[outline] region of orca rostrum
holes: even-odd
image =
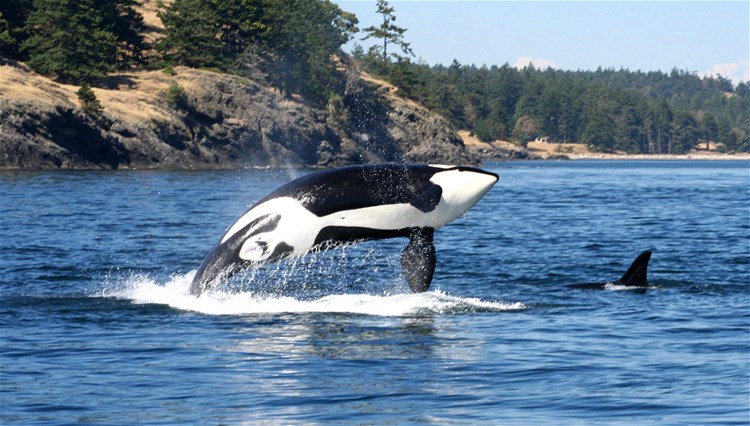
[[[406,236],[410,240],[401,255],[401,263],[408,285],[413,292],[423,292],[429,288],[435,268],[436,252],[433,242],[434,231],[463,215],[499,180],[498,175],[473,167],[455,166],[386,164],[382,165],[358,165],[315,172],[287,183],[261,199],[233,224],[203,260],[190,286],[190,294],[199,295],[229,277],[249,267],[305,254],[311,250],[322,250],[353,242]]]

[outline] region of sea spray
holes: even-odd
[[[180,310],[197,312],[210,315],[238,315],[300,313],[342,313],[381,316],[425,316],[443,314],[487,313],[524,310],[526,306],[521,303],[509,303],[453,296],[438,290],[416,294],[411,293],[388,295],[350,294],[333,294],[310,300],[305,300],[291,296],[273,295],[260,295],[251,291],[231,292],[219,290],[210,291],[197,297],[187,293],[194,272],[183,275],[179,275],[164,283],[159,283],[149,278],[135,276],[123,282],[122,288],[118,290],[114,289],[105,296],[128,300],[138,304],[161,304]]]
[[[252,268],[227,280],[223,285],[197,296],[190,294],[189,290],[195,271],[182,274],[174,274],[167,278],[156,278],[146,274],[131,273],[118,279],[110,275],[97,295],[127,300],[139,304],[155,304],[166,305],[176,309],[212,315],[238,315],[323,312],[328,313],[346,313],[383,316],[418,316],[486,312],[496,312],[525,309],[522,303],[508,303],[453,296],[439,290],[416,294],[410,293],[398,265],[398,253],[393,243],[369,242],[361,245],[348,244],[335,251],[315,251],[283,261]]]

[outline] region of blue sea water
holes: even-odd
[[[275,264],[241,275],[220,290],[196,299],[186,292],[195,269],[225,229],[261,196],[305,171],[253,170],[226,171],[0,172],[0,424],[322,424],[748,424],[750,420],[750,164],[746,162],[577,161],[487,164],[502,179],[472,211],[436,233],[438,264],[432,288],[425,294],[410,294],[398,266],[404,239],[370,242]],[[640,251],[652,248],[649,290],[578,290],[565,287],[566,283],[617,280]]]

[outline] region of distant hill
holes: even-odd
[[[79,87],[58,83],[35,73],[22,64],[5,62],[0,68],[0,169],[154,168],[200,168],[332,166],[374,162],[412,162],[475,163],[479,161],[466,148],[446,120],[413,102],[398,97],[387,88],[354,75],[350,87],[368,100],[368,120],[354,128],[332,111],[315,107],[302,99],[283,96],[269,87],[242,77],[181,67],[172,75],[157,70],[114,74],[105,81],[107,87],[92,89],[103,108],[100,115],[91,115],[84,111],[76,94]],[[170,101],[170,88],[180,87],[180,102]]]
[[[400,88],[402,93],[446,117],[452,124],[469,132],[483,141],[506,140],[525,146],[528,142],[541,139],[557,143],[583,143],[593,150],[607,153],[618,151],[634,154],[684,154],[700,146],[718,147],[726,152],[750,152],[750,88],[746,82],[734,87],[730,81],[721,77],[702,77],[675,69],[670,73],[603,69],[592,71],[567,71],[532,68],[516,69],[509,65],[486,67],[468,66],[455,62],[450,66],[418,64],[407,62],[383,69],[377,57],[362,53],[358,58],[365,64],[365,69],[381,76]]]
[[[72,3],[55,0],[7,0],[0,9],[0,168],[210,168],[266,166],[328,166],[373,162],[415,162],[476,163],[477,158],[467,150],[451,125],[442,117],[395,93],[382,82],[367,77],[339,49],[355,31],[356,18],[329,2],[302,0],[294,3],[253,0],[219,0],[209,3],[194,0],[154,1],[113,0],[107,3],[85,0]]]
[[[571,72],[548,69],[467,66],[454,62],[451,66],[417,64],[404,57],[378,56],[377,51],[346,54],[340,48],[358,32],[356,17],[327,0],[212,0],[114,0],[106,2],[91,0],[7,0],[0,3],[0,169],[65,168],[198,168],[311,166],[320,167],[372,162],[475,163],[482,159],[562,158],[585,150],[589,152],[637,154],[685,154],[705,146],[709,151],[735,152],[750,151],[750,92],[744,83],[734,87],[723,78],[702,78],[676,70],[671,73],[604,70]],[[556,148],[539,149],[545,141]]]

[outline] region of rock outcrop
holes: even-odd
[[[99,114],[87,114],[82,108],[75,93],[78,87],[59,84],[34,73],[21,64],[0,64],[0,169],[19,169],[222,168],[267,166],[274,167],[322,167],[375,162],[476,163],[476,156],[468,151],[446,120],[415,103],[398,97],[394,88],[356,75],[350,78],[344,98],[325,109],[312,106],[298,98],[285,97],[268,87],[243,77],[178,67],[175,75],[154,71],[115,75],[105,82],[107,88],[93,88],[104,110]],[[170,87],[177,88],[178,102],[167,100]]]

